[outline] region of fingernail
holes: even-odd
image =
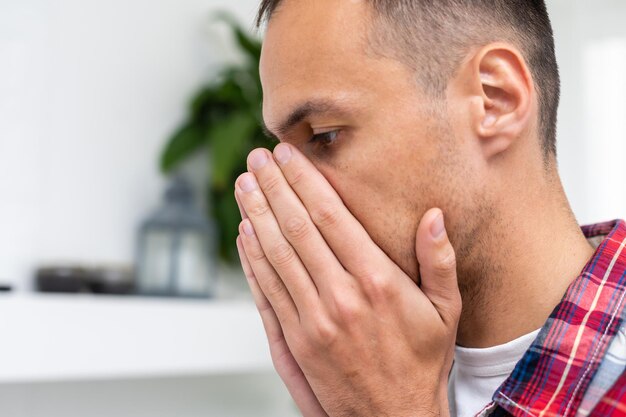
[[[291,149],[290,149],[288,145],[284,144],[280,144],[275,147],[274,151],[274,155],[277,161],[281,164],[286,164],[290,159],[292,155]]]
[[[239,185],[240,189],[244,192],[250,192],[256,189],[257,188],[257,184],[256,180],[252,174],[248,173],[241,175],[239,182]]]
[[[434,239],[438,239],[442,236],[445,231],[445,227],[444,222],[443,213],[440,212],[432,223],[430,228],[431,234]]]
[[[250,153],[248,158],[248,162],[250,166],[253,170],[258,170],[265,166],[268,160],[268,157],[264,149],[256,149]]]
[[[242,228],[244,233],[248,236],[253,236],[254,234],[254,229],[250,221],[246,219],[242,223]]]

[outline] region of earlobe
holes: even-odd
[[[474,109],[473,121],[475,133],[480,141],[480,145],[484,155],[488,159],[510,148],[528,126],[530,121],[533,92],[532,77],[520,53],[508,44],[491,44],[481,49],[473,61],[474,71],[479,81],[473,84],[479,88],[478,95],[480,99]]]

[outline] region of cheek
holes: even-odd
[[[394,126],[394,136],[385,135],[387,129],[368,129],[371,136],[362,136],[344,145],[337,153],[333,164],[316,164],[342,198],[346,206],[365,228],[375,243],[402,269],[417,282],[417,263],[415,253],[415,235],[420,219],[428,209],[442,203],[440,194],[446,187],[441,187],[442,163],[438,141],[441,135],[431,131],[431,123],[414,117],[407,122],[403,117],[380,124],[384,126]]]
[[[353,169],[337,170],[320,168],[322,172],[341,197],[344,203],[351,212],[364,227],[374,242],[402,269],[415,280],[417,279],[417,266],[414,249],[415,235],[419,219],[415,209],[415,199],[419,197],[414,193],[405,191],[408,184],[402,175],[398,175],[402,170],[390,169],[386,166],[379,170],[370,167],[364,170]]]

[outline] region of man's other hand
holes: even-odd
[[[432,208],[422,218],[416,234],[416,251],[420,268],[421,283],[419,287],[376,245],[323,176],[303,155],[290,145],[280,143],[272,154],[264,149],[253,150],[248,159],[249,172],[237,179],[235,192],[243,214],[238,243],[243,266],[265,326],[275,367],[305,416],[415,416],[448,415],[447,381],[461,308],[461,301],[457,283],[454,251],[447,237],[442,211]]]

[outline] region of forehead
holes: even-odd
[[[289,109],[307,100],[328,99],[343,101],[359,99],[361,95],[368,93],[367,84],[377,71],[375,60],[368,51],[367,42],[370,19],[369,5],[363,0],[285,0],[270,20],[266,33],[261,60],[260,72],[264,93],[264,116],[269,126]]]

